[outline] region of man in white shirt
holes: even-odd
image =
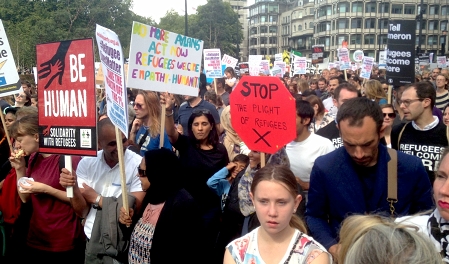
[[[296,103],[296,124],[297,138],[293,141],[286,145],[286,150],[290,163],[290,168],[296,177],[297,181],[305,192],[307,200],[307,195],[309,187],[310,178],[310,174],[315,161],[318,157],[328,153],[335,149],[332,143],[329,139],[317,135],[310,132],[308,128],[314,115],[314,110],[309,102],[297,100]]]
[[[60,182],[62,186],[73,186],[74,197],[70,199],[72,206],[79,217],[85,218],[84,230],[88,240],[91,238],[92,230],[95,220],[97,210],[102,208],[103,197],[113,197],[118,198],[122,193],[121,187],[120,168],[118,162],[118,152],[115,132],[115,128],[109,118],[98,121],[98,144],[102,150],[98,151],[97,157],[84,157],[80,162],[77,167],[76,173],[71,173],[67,170],[63,169],[61,175]],[[136,197],[136,207],[138,208],[141,204],[145,194],[142,190],[140,179],[136,176],[138,172],[137,169],[141,162],[142,157],[135,153],[127,149],[127,139],[121,132],[121,136],[124,146],[124,158],[127,192]]]

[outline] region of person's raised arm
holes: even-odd
[[[161,107],[165,107],[166,111],[165,122],[165,130],[169,138],[170,142],[172,145],[176,143],[178,139],[179,135],[179,134],[176,129],[173,116],[173,99],[172,101],[168,92],[164,92],[166,93],[161,93],[160,98]]]

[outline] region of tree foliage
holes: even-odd
[[[190,22],[189,20],[189,36],[204,40],[204,48],[219,48],[223,54],[227,54],[234,57],[238,58],[238,46],[242,41],[243,37],[242,26],[238,19],[238,15],[231,7],[229,3],[225,3],[221,0],[208,0],[208,4],[197,7],[197,16]]]
[[[188,36],[200,39],[204,41],[204,48],[220,48],[223,54],[227,54],[237,58],[239,57],[239,53],[237,45],[240,44],[243,38],[242,26],[238,19],[238,14],[233,11],[229,3],[225,3],[221,0],[209,0],[207,4],[197,8],[197,14],[191,15],[188,16]],[[158,26],[159,28],[180,34],[184,34],[185,30],[185,16],[177,13],[173,10],[170,10],[162,17]]]
[[[94,38],[96,24],[109,28],[117,33],[121,41],[125,55],[129,53],[129,45],[133,21],[154,25],[154,21],[150,18],[146,18],[136,15],[130,9],[133,0],[0,0],[0,17],[4,25],[13,54],[17,64],[21,66],[30,67],[35,66],[35,45],[41,43],[60,41],[69,39],[88,38]]]

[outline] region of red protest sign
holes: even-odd
[[[95,156],[97,152],[96,108],[95,91],[95,74],[93,44],[93,39],[80,39],[36,45],[38,78],[39,82],[38,96],[39,106],[39,152],[72,155],[84,155]]]
[[[273,154],[296,137],[296,111],[295,100],[283,83],[277,77],[261,76],[243,76],[230,96],[231,114],[231,119],[232,125],[235,130],[251,151],[252,150]]]

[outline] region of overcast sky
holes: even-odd
[[[154,19],[158,24],[161,17],[163,17],[169,9],[173,9],[179,13],[184,14],[185,4],[185,0],[133,0],[133,6],[132,10],[137,14],[146,17],[150,17]],[[200,5],[203,5],[207,3],[207,0],[187,0],[187,8],[188,14],[193,14],[196,12],[195,8]],[[248,0],[249,5],[254,2],[254,0]]]

